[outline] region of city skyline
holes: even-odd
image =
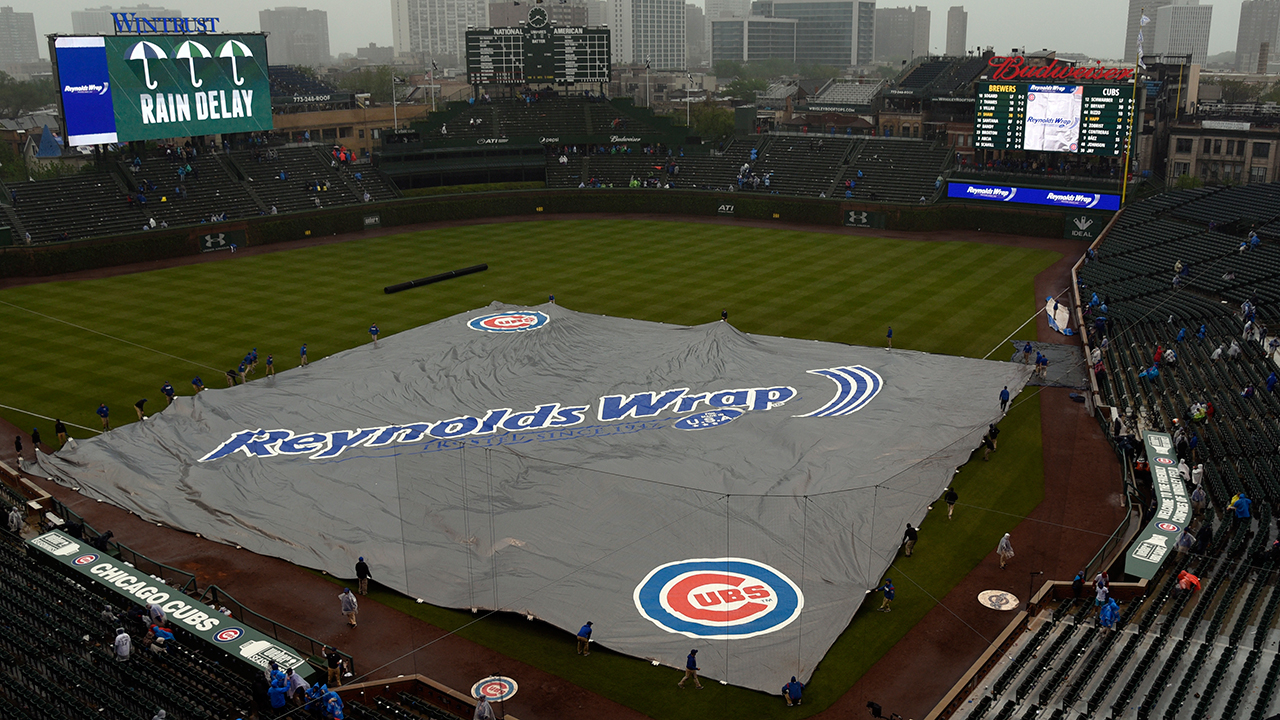
[[[947,8],[954,4],[963,4],[968,14],[968,49],[990,46],[1003,55],[1014,47],[1036,50],[1047,48],[1061,52],[1080,53],[1097,58],[1119,60],[1124,48],[1127,3],[1117,0],[1080,0],[1061,13],[1062,5],[1045,0],[967,0],[961,3],[952,1],[945,4],[925,4],[932,12],[930,51],[941,53],[945,48]],[[393,45],[391,0],[376,0],[358,5],[322,0],[296,4],[301,7],[328,12],[332,55],[351,54],[373,42],[380,46]],[[219,32],[259,32],[258,11],[278,6],[274,1],[249,3],[236,0],[216,3],[156,1],[147,4],[180,9],[187,16],[220,17]],[[48,51],[44,36],[52,33],[69,34],[73,32],[71,13],[107,4],[101,0],[48,0],[38,3],[28,0],[10,2],[15,12],[34,12],[41,56],[47,58]],[[1201,0],[1214,8],[1208,51],[1210,55],[1234,50],[1242,0]],[[878,1],[877,8],[905,7],[916,3]],[[708,0],[690,0],[704,9]],[[120,2],[112,6],[139,4]]]

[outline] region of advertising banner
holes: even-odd
[[[1186,486],[1177,468],[1178,461],[1171,436],[1167,433],[1147,432],[1143,435],[1157,504],[1156,513],[1129,550],[1125,564],[1125,573],[1144,579],[1151,579],[1174,547],[1180,533],[1191,521],[1192,511]]]
[[[1008,186],[996,186],[953,181],[948,183],[948,197],[957,199],[980,200],[1021,203],[1071,209],[1085,209],[1119,211],[1120,199],[1119,195]]]
[[[221,651],[265,669],[274,661],[283,669],[294,668],[305,675],[309,673],[305,657],[300,653],[179,592],[156,579],[60,531],[54,530],[27,541],[28,545],[79,575],[82,580],[105,587],[130,602],[140,604],[156,603],[165,611],[171,628],[180,628]]]
[[[271,105],[264,35],[149,35],[144,39],[135,36],[55,37],[54,50],[69,144],[73,146],[264,130],[272,128]]]

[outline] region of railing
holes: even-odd
[[[292,629],[256,612],[238,601],[224,590],[215,585],[209,585],[199,597],[199,601],[211,607],[225,606],[231,610],[234,617],[253,628],[295,649],[304,651],[312,657],[324,657],[324,649],[329,645]],[[339,654],[347,664],[348,672],[355,673],[355,668],[352,657],[346,653],[339,650]]]
[[[105,551],[141,571],[161,579],[167,584],[178,589],[186,595],[194,597],[199,590],[196,575],[154,560],[119,543],[110,540]],[[84,521],[83,517],[68,508],[56,498],[51,500],[51,512],[67,522],[75,522],[83,528],[81,537],[97,539],[102,534]]]

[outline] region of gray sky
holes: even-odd
[[[968,46],[993,46],[1000,54],[1024,45],[1028,50],[1048,48],[1064,52],[1081,52],[1097,58],[1117,58],[1122,53],[1127,7],[1126,0],[1076,0],[1068,3],[1057,0],[969,0],[962,5],[969,11]],[[335,56],[372,43],[391,45],[390,0],[285,0],[290,4],[328,11],[331,48]],[[221,17],[220,31],[259,31],[258,10],[275,6],[241,0],[202,1],[148,0],[146,4],[180,9],[188,16]],[[116,6],[136,3],[119,0],[15,0],[12,5],[17,12],[35,12],[37,34],[71,33],[70,12],[111,2]],[[1240,0],[1211,3],[1214,7],[1209,54],[1234,50],[1240,9]],[[946,13],[950,4],[930,4],[932,26],[930,42],[938,51],[944,50]],[[879,0],[878,7],[895,7],[908,5],[891,0]],[[42,42],[42,55],[48,54]]]

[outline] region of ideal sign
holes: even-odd
[[[1125,560],[1125,573],[1144,579],[1151,579],[1174,548],[1180,532],[1190,524],[1192,511],[1186,485],[1177,468],[1177,458],[1171,435],[1164,433],[1146,432],[1144,436],[1154,492],[1157,498],[1157,508],[1154,516],[1129,549]]]
[[[1104,216],[1082,213],[1080,214],[1070,214],[1065,217],[1064,238],[1093,241],[1097,238],[1107,223],[1107,218]]]

